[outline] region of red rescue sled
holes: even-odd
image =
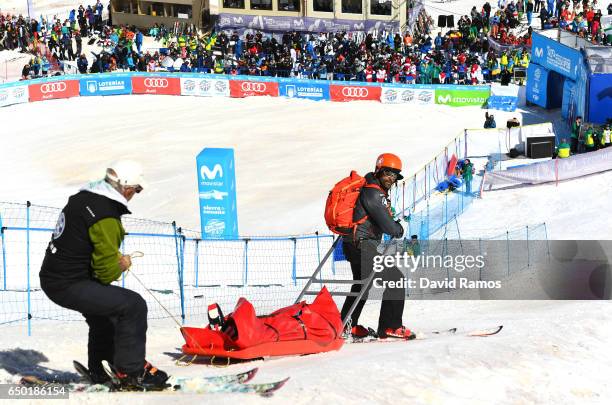
[[[209,326],[205,328],[183,327],[181,331],[186,342],[181,348],[184,354],[239,359],[250,359],[279,356],[311,354],[341,349],[344,341],[341,336],[342,332],[342,322],[336,305],[327,289],[323,287],[313,302],[309,305],[304,301],[278,310],[267,316],[257,316],[251,303],[244,298],[240,298],[233,312],[226,317],[223,328],[217,331]]]

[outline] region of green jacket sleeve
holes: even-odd
[[[104,218],[91,226],[88,232],[94,248],[92,255],[91,266],[94,273],[94,277],[104,284],[109,284],[119,278],[122,272],[119,266],[119,256],[120,258],[119,248],[125,234],[125,231],[120,221],[115,218]]]

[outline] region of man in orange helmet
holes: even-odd
[[[362,187],[353,212],[353,222],[358,223],[352,234],[343,237],[343,247],[344,255],[350,263],[354,280],[362,280],[367,278],[373,270],[374,258],[378,254],[377,249],[384,233],[397,238],[403,236],[404,230],[399,221],[395,221],[391,212],[391,204],[388,193],[391,187],[399,180],[403,179],[401,173],[402,163],[399,157],[390,153],[384,153],[379,156],[376,161],[375,171],[365,175],[366,185]],[[385,289],[382,298],[377,333],[379,337],[409,338],[414,335],[402,325],[402,317],[405,295],[404,287]],[[354,337],[364,337],[368,335],[367,329],[357,323],[368,295],[367,291],[351,314],[351,332]],[[387,269],[380,275],[387,280],[397,280],[402,276],[398,269],[394,267]],[[347,316],[356,298],[348,295],[341,312],[342,320]],[[351,289],[353,293],[361,291],[362,284],[354,284]]]

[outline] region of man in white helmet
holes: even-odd
[[[89,328],[88,355],[88,365],[91,378],[95,383],[105,383],[109,381],[100,362],[105,360],[114,365],[125,387],[150,390],[166,388],[167,373],[157,369],[145,360],[145,353],[147,322],[147,306],[145,300],[136,292],[112,284],[131,266],[130,256],[120,254],[119,248],[126,234],[120,219],[122,215],[129,214],[128,203],[134,195],[142,191],[144,185],[141,166],[136,162],[124,160],[117,162],[107,169],[104,179],[87,184],[71,197],[61,213],[46,252],[40,273],[41,287],[48,297],[57,305],[83,313]]]

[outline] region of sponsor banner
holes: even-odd
[[[386,104],[418,104],[422,105],[433,104],[435,103],[434,94],[434,88],[397,86],[382,86],[380,101]]]
[[[176,77],[152,76],[132,76],[132,86],[134,94],[149,94],[172,95],[181,95],[181,90],[180,79]]]
[[[214,79],[192,78],[180,78],[181,90],[181,95],[186,96],[195,96],[212,97],[217,96],[230,97],[230,87],[229,80],[225,79]]]
[[[490,95],[490,89],[486,87],[476,87],[462,86],[459,88],[454,87],[452,88],[442,88],[440,87],[435,89],[435,103],[445,105],[457,107],[462,106],[481,106],[486,103]]]
[[[94,96],[117,95],[132,94],[132,81],[130,76],[116,76],[99,77],[87,77],[80,80],[80,96]]]
[[[243,29],[271,32],[269,31],[275,31],[284,32],[288,31],[311,32],[347,32],[351,31],[382,32],[399,32],[399,21],[365,20],[331,19],[307,17],[271,16],[263,16],[245,15],[230,13],[220,13],[216,25],[217,30],[239,29]]]
[[[547,98],[548,76],[549,71],[545,68],[534,63],[530,63],[528,68],[527,75],[528,79],[527,84],[526,97],[527,101],[536,105],[546,108],[547,104]]]
[[[230,87],[230,96],[237,98],[255,96],[270,96],[277,97],[279,94],[279,83],[268,81],[255,81],[233,80],[229,80]]]
[[[517,107],[518,102],[518,98],[513,96],[503,96],[493,95],[488,98],[487,104],[487,108],[499,110],[504,111],[515,111]]]
[[[595,123],[602,124],[606,123],[607,119],[612,119],[612,74],[595,74],[590,76],[589,97],[588,121]]]
[[[532,58],[531,62],[539,65],[549,70],[553,70],[573,80],[577,80],[579,67],[582,63],[582,56],[579,50],[568,47],[559,43],[554,40],[534,32],[532,46]]]
[[[347,102],[348,101],[358,101],[371,100],[380,101],[381,97],[381,87],[377,86],[353,86],[332,84],[330,87],[330,97],[331,101]]]
[[[16,86],[0,88],[0,107],[8,106],[13,104],[26,103],[29,101],[29,95],[28,86],[24,85],[20,86]]]
[[[62,80],[60,81],[54,81],[32,84],[29,85],[29,97],[30,101],[39,101],[75,97],[79,96],[79,80]]]
[[[490,48],[501,53],[503,51],[509,52],[516,49],[516,50],[520,50],[524,48],[528,49],[532,46],[525,44],[519,44],[515,45],[509,44],[503,44],[494,40],[493,38],[489,36],[488,39],[489,44]]]
[[[200,214],[202,238],[238,238],[238,228],[234,150],[230,148],[205,148],[196,156]]]
[[[294,80],[289,81],[281,81],[279,84],[279,96],[291,98],[301,98],[319,101],[322,100],[330,101],[330,89],[328,83],[305,82]]]

